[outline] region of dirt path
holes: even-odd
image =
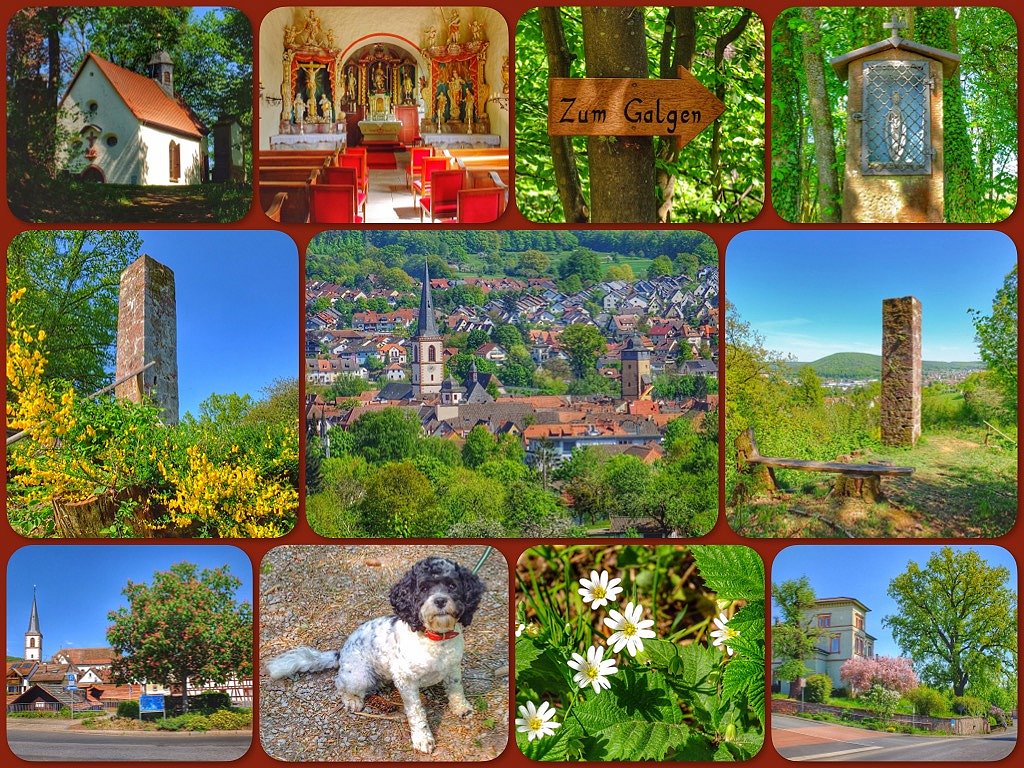
[[[341,711],[331,672],[299,675],[294,679],[271,680],[265,676],[265,660],[295,645],[309,645],[323,650],[338,649],[356,626],[373,617],[392,614],[387,597],[390,588],[415,561],[430,555],[448,556],[467,567],[473,567],[484,550],[484,546],[396,545],[279,546],[267,554],[260,568],[260,686],[259,727],[262,746],[274,759],[292,761],[486,761],[498,756],[506,746],[508,730],[508,568],[500,552],[494,551],[479,572],[489,588],[466,636],[463,678],[467,697],[478,710],[462,721],[450,714],[440,685],[423,692],[429,722],[438,744],[432,755],[412,751],[409,731],[397,692],[391,687],[368,700],[367,711],[393,719],[368,718]]]

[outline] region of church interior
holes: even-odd
[[[484,223],[494,221],[507,206],[509,195],[509,32],[501,13],[484,7],[316,7],[286,7],[273,10],[265,17],[260,30],[258,177],[261,207],[275,221],[306,223]]]

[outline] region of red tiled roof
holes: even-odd
[[[72,82],[72,86],[88,60],[92,60],[103,73],[129,109],[141,123],[162,128],[197,139],[202,137],[205,129],[183,104],[170,96],[152,79],[114,64],[90,52],[86,57]],[[70,86],[64,97],[71,91]]]

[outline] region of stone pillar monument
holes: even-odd
[[[138,402],[145,396],[162,409],[164,423],[177,424],[179,414],[178,379],[176,352],[176,304],[174,275],[171,269],[143,254],[122,273],[120,283],[116,365],[116,378],[120,379],[155,361],[155,365],[115,387],[115,396]]]
[[[844,179],[842,221],[864,223],[935,223],[944,221],[943,86],[943,79],[952,76],[959,64],[959,55],[902,38],[899,32],[907,26],[896,17],[882,26],[892,31],[890,38],[829,60],[838,77],[849,82],[847,105],[847,144]]]
[[[882,305],[881,439],[884,445],[913,447],[921,434],[921,398],[922,376],[921,341],[921,302],[913,296],[884,299]]]

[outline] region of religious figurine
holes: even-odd
[[[886,116],[885,132],[890,160],[893,164],[899,162],[905,150],[907,137],[905,124],[900,107],[900,92],[894,90],[892,94],[892,107]]]
[[[509,94],[509,59],[507,55],[503,57],[501,68],[502,94]]]
[[[287,50],[295,45],[297,30],[295,27],[286,25],[284,29],[284,46]]]
[[[412,77],[407,70],[402,81],[402,98],[404,103],[411,103],[414,99],[414,82]]]
[[[457,45],[459,36],[461,22],[458,10],[455,9],[452,16],[448,21],[448,45]]]
[[[382,66],[379,62],[373,71],[373,84],[376,93],[382,93],[386,92],[386,83]]]
[[[437,125],[437,132],[442,133],[442,122],[448,100],[443,92],[438,94],[436,105]]]
[[[325,122],[331,122],[332,114],[332,105],[330,100],[324,92],[319,100],[320,112]]]
[[[293,107],[295,115],[295,121],[300,124],[303,123],[303,119],[306,112],[306,105],[300,93],[296,93],[293,103]]]
[[[315,99],[313,93],[310,93],[306,103],[306,112],[309,117],[309,122],[315,122],[317,115],[317,108]]]
[[[437,38],[438,30],[436,27],[432,26],[427,28],[424,34],[424,48],[427,49],[435,47]]]
[[[473,41],[483,42],[485,38],[482,25],[477,19],[473,19],[470,23],[470,27]]]
[[[455,71],[449,85],[449,92],[451,100],[451,114],[454,119],[463,119],[462,113],[464,92],[464,82],[458,72]]]
[[[347,87],[349,100],[354,102],[358,99],[357,86],[357,77],[355,68],[350,68],[348,72],[348,83]]]

